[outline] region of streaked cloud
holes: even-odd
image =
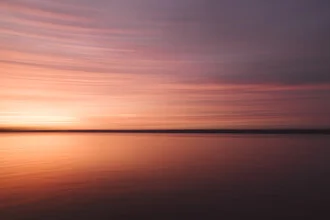
[[[52,109],[79,117],[80,126],[111,127],[184,127],[281,126],[328,126],[330,122],[330,106],[326,102],[330,97],[330,46],[328,42],[330,35],[330,9],[328,1],[320,0],[312,1],[284,0],[272,1],[186,0],[141,0],[137,1],[119,0],[5,0],[0,2],[0,78],[0,99],[0,116],[5,113],[21,111],[24,116],[24,110],[43,109],[48,112]]]

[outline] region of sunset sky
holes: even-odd
[[[0,127],[15,126],[31,127],[82,128],[219,128],[330,127],[330,4],[327,0],[100,0],[0,0]]]

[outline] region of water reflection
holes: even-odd
[[[187,204],[198,207],[210,207],[232,202],[236,199],[261,198],[268,193],[281,195],[287,198],[287,192],[293,192],[298,184],[303,184],[306,179],[313,180],[321,191],[327,182],[322,176],[330,170],[329,161],[329,137],[261,136],[233,136],[211,135],[201,136],[177,135],[141,135],[85,134],[1,134],[0,140],[0,209],[6,214],[4,219],[11,219],[12,216],[21,217],[29,214],[38,216],[42,213],[65,213],[64,211],[77,214],[82,210],[88,210],[94,214],[100,212],[98,207],[103,206],[102,213],[109,214],[104,207],[117,207],[121,207],[128,204],[141,211],[155,203],[164,208],[168,207],[170,203]],[[126,208],[123,213],[129,212],[136,213],[131,208]],[[140,200],[145,202],[145,207],[141,207]],[[286,188],[283,192],[278,186]]]

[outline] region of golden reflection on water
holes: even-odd
[[[168,187],[173,183],[166,181],[187,172],[203,162],[203,157],[212,157],[213,150],[207,151],[195,147],[194,139],[158,135],[154,136],[142,135],[138,136],[130,135],[100,135],[50,134],[12,134],[0,136],[1,165],[0,174],[1,178],[0,185],[0,206],[9,206],[30,203],[37,201],[48,200],[61,196],[66,196],[73,192],[80,193],[88,191],[95,193],[109,193],[114,194],[119,193],[123,190],[137,190],[142,187]],[[223,162],[229,159],[228,152],[222,152],[227,157],[223,157]],[[216,141],[211,138],[209,142]],[[107,185],[102,187],[102,183]]]
[[[298,140],[292,138],[281,139],[268,137],[258,138],[221,136],[158,135],[81,134],[1,134],[0,139],[0,208],[39,203],[67,203],[91,196],[108,196],[113,197],[124,194],[140,191],[165,191],[193,187],[199,184],[226,184],[233,185],[261,177],[266,179],[278,173],[291,175],[292,168],[302,166],[313,154],[303,144],[303,137]],[[40,204],[34,206],[41,208]],[[296,146],[300,147],[298,152]],[[316,147],[314,153],[318,152]]]

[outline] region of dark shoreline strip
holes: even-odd
[[[48,129],[29,130],[27,129],[0,129],[0,132],[7,133],[141,133],[160,134],[164,133],[173,134],[317,134],[330,135],[330,129],[118,129],[112,130],[90,129],[72,129],[68,130]]]

